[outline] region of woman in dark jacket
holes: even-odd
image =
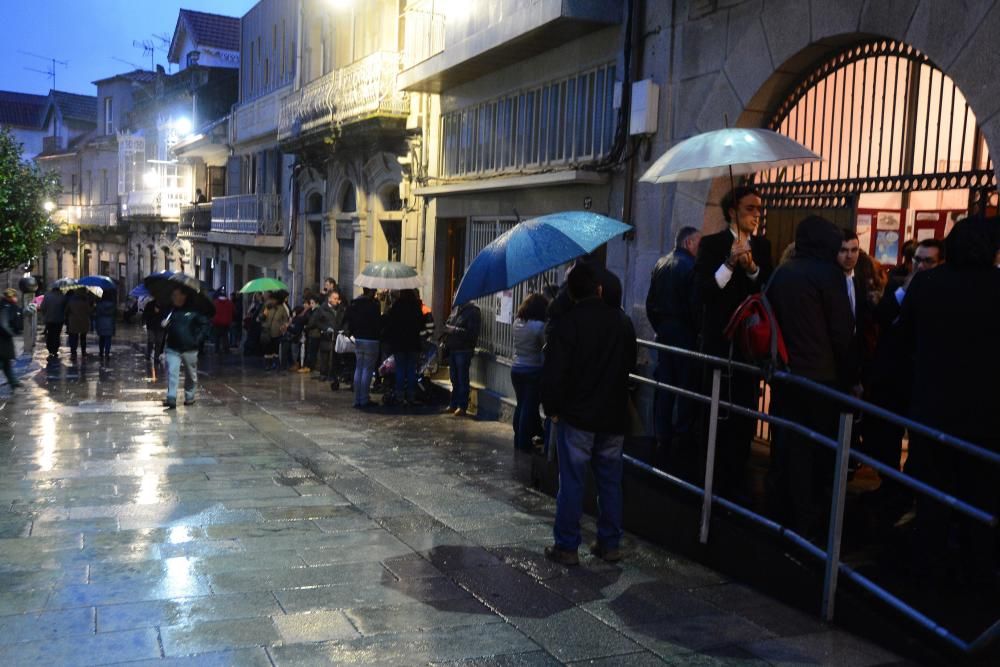
[[[370,388],[374,372],[379,359],[379,340],[381,329],[381,308],[375,297],[375,289],[363,288],[363,294],[353,300],[347,310],[344,327],[355,340],[356,350],[356,362],[353,383],[355,398],[354,407],[361,408],[370,406]]]
[[[9,389],[12,391],[20,385],[13,371],[13,361],[16,356],[13,321],[17,307],[17,294],[13,289],[9,288],[3,292],[3,297],[0,301],[0,363],[7,380]]]
[[[403,290],[383,319],[382,342],[387,345],[395,360],[395,373],[396,391],[403,398],[404,404],[411,402],[416,392],[416,368],[421,346],[421,335],[424,325],[424,320],[420,302],[413,290]]]
[[[105,293],[95,308],[95,329],[99,339],[99,355],[102,360],[107,360],[110,356],[111,342],[116,330],[116,317],[117,311],[114,292],[109,291]]]

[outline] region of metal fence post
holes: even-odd
[[[833,621],[838,576],[839,571],[844,509],[852,433],[853,417],[852,413],[840,413],[838,440],[836,456],[826,556],[825,573],[821,614],[823,619],[828,622]]]
[[[708,438],[706,456],[703,503],[699,541],[703,544],[707,544],[711,515],[717,433],[721,380],[721,367],[713,369]]]
[[[30,307],[26,307],[22,312],[23,344],[23,354],[29,355],[33,354],[37,336],[37,311],[33,304],[28,303]]]

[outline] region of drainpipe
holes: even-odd
[[[645,0],[630,0],[626,40],[631,52],[624,55],[630,60],[626,79],[623,83],[623,104],[627,104],[624,120],[626,124],[625,132],[628,136],[625,151],[629,157],[626,164],[623,200],[622,221],[632,227],[633,205],[635,186],[636,157],[634,149],[637,139],[628,135],[630,119],[631,95],[631,84],[638,79],[641,68],[643,48],[642,29],[645,7]],[[635,231],[634,227],[625,234],[626,241],[624,252],[624,266],[625,282],[628,283],[629,268],[632,242],[635,238]]]

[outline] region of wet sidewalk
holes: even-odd
[[[586,556],[579,568],[565,568],[547,562],[540,553],[549,540],[555,501],[518,483],[509,427],[430,413],[357,412],[350,394],[298,374],[266,372],[236,356],[203,359],[202,390],[195,406],[163,411],[164,379],[140,357],[137,331],[127,330],[115,345],[111,362],[35,359],[40,368],[25,379],[25,390],[12,397],[0,389],[0,665],[183,664],[205,665],[438,664],[516,665],[777,664],[877,665],[899,661],[894,655],[641,540],[627,538],[627,559],[614,567]]]

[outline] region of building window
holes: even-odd
[[[104,135],[112,135],[115,131],[113,119],[113,99],[107,96],[104,100]]]
[[[614,134],[612,105],[614,81],[614,64],[609,64],[576,75],[486,101],[477,105],[447,113],[442,116],[441,174],[445,176],[507,172],[557,165],[570,165],[599,158],[610,150]]]

